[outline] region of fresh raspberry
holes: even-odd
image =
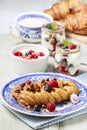
[[[18,51],[17,51],[13,53],[15,54],[13,55],[18,56],[23,56],[22,52]]]
[[[35,54],[31,54],[30,58],[37,59],[38,59],[38,55],[34,53]]]
[[[34,50],[29,50],[30,55],[31,54],[34,53]]]
[[[47,110],[50,112],[54,111],[56,107],[55,103],[48,103],[47,106]]]
[[[58,84],[56,80],[55,79],[51,79],[48,83],[48,84],[51,88],[58,87]]]
[[[66,66],[64,64],[60,64],[59,67],[59,71],[61,72],[65,72],[66,70]]]
[[[38,52],[38,56],[44,56],[46,55],[42,52]]]
[[[76,45],[72,43],[70,46],[70,49],[76,49],[77,46]]]

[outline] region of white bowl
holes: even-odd
[[[50,15],[40,12],[29,12],[27,13],[23,13],[17,16],[15,20],[15,22],[17,26],[18,29],[17,29],[19,33],[20,37],[21,38],[25,41],[29,42],[33,42],[33,43],[37,42],[41,42],[41,37],[42,33],[41,29],[42,25],[46,23],[54,21],[53,20],[53,19]]]
[[[14,70],[17,74],[22,75],[30,73],[43,72],[45,72],[47,69],[48,65],[49,51],[49,50],[42,45],[32,44],[24,44],[22,45],[18,45],[12,48],[10,52],[10,53],[12,60],[12,65]],[[46,55],[41,57],[37,59],[28,60],[23,58],[21,58],[19,57],[14,55],[14,52],[18,51],[25,52],[28,50],[34,50],[36,52],[42,52]]]

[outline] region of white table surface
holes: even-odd
[[[35,0],[23,0],[25,1],[19,0],[0,0],[0,91],[1,91],[4,85],[11,80],[18,77],[20,75],[17,75],[14,71],[11,61],[10,56],[10,49],[14,46],[20,44],[25,44],[19,39],[17,39],[11,36],[9,32],[9,27],[13,25],[14,23],[14,19],[16,15],[22,12],[35,11],[35,10],[39,11],[43,11],[44,9],[45,8],[50,6],[50,2],[55,2],[51,0],[42,0],[44,1],[38,0],[38,2],[34,1]],[[2,104],[1,101],[1,97],[0,99],[0,130],[32,130],[32,129],[6,109]],[[60,130],[78,130],[76,129],[82,130],[87,129],[87,114],[84,115],[80,116],[79,116],[75,118],[67,120],[57,124],[44,128],[44,130],[53,130],[51,129]],[[81,61],[87,63],[87,45],[83,43],[78,42],[81,46]],[[52,73],[53,69],[54,59],[50,57],[49,62],[48,70],[49,72],[51,71]],[[80,66],[80,69],[82,73],[87,71],[87,66]],[[47,2],[46,6],[43,6],[45,2]],[[35,2],[35,4],[33,3]]]

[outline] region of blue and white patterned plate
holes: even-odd
[[[2,91],[2,98],[5,104],[5,105],[14,110],[23,114],[24,114],[35,116],[48,117],[51,116],[49,117],[54,116],[58,116],[72,113],[79,110],[79,109],[83,109],[81,108],[86,107],[87,103],[87,86],[83,84],[83,83],[76,79],[72,77],[60,74],[52,73],[34,73],[36,74],[31,74],[20,77],[15,79],[11,81],[5,85]],[[70,102],[63,102],[58,104],[56,108],[57,111],[53,112],[39,112],[28,110],[19,104],[18,104],[14,98],[11,93],[12,88],[16,85],[20,84],[20,83],[24,82],[24,81],[29,79],[36,82],[36,81],[41,80],[46,78],[62,78],[64,80],[72,80],[78,84],[80,90],[79,99],[80,97],[80,102],[76,103],[78,104],[73,104]]]

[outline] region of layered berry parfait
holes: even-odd
[[[50,52],[54,52],[56,49],[56,45],[62,42],[63,42],[63,41],[65,38],[65,27],[62,23],[55,21],[53,21],[53,22],[45,24],[42,26],[42,44],[50,50]]]
[[[68,75],[74,76],[78,74],[79,72],[80,60],[80,56],[79,58],[80,54],[80,46],[74,43],[69,42],[71,41],[65,40],[60,44],[57,44],[55,58],[55,71],[61,73]]]

